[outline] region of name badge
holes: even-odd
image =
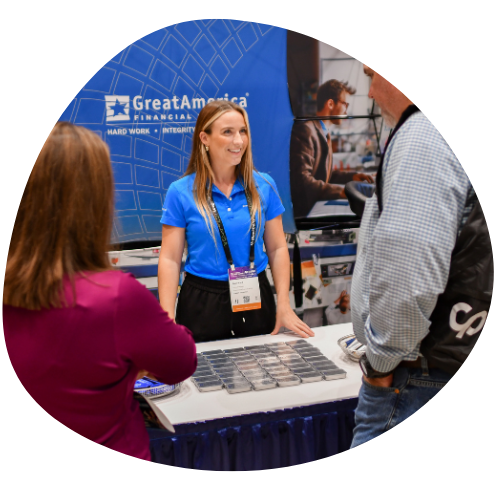
[[[231,303],[233,312],[238,312],[262,308],[261,307],[261,303],[260,288],[256,269],[248,266],[237,267],[233,270],[229,269],[229,280]]]

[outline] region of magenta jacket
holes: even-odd
[[[145,369],[167,384],[177,383],[187,378],[195,371],[197,363],[195,344],[188,329],[173,322],[148,290],[131,276],[120,271],[99,272],[76,277],[76,305],[69,307],[35,311],[3,305],[4,325],[6,343],[12,364],[22,384],[37,403],[58,421],[85,437],[117,451],[150,461],[149,439],[138,404],[133,400],[133,389],[138,370]],[[68,302],[72,301],[71,286],[66,282],[65,291]]]

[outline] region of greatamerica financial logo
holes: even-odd
[[[126,121],[130,120],[130,100],[129,96],[119,96],[113,95],[111,96],[105,96],[106,110],[106,122]]]
[[[248,93],[242,97],[230,97],[226,92],[225,97],[204,99],[200,97],[192,98],[191,99],[187,96],[159,99],[146,99],[139,95],[132,98],[128,96],[109,95],[105,96],[106,112],[106,122],[117,122],[130,121],[132,117],[134,121],[166,121],[191,120],[193,117],[188,113],[192,110],[199,110],[207,104],[216,100],[224,100],[234,102],[244,108],[247,108],[247,101]],[[133,116],[130,115],[132,110]]]

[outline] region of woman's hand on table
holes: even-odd
[[[277,334],[280,328],[283,327],[296,333],[301,337],[306,338],[313,337],[314,333],[309,326],[306,325],[294,312],[289,304],[277,307],[276,322],[275,327],[271,335]]]

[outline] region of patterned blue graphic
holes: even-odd
[[[160,215],[165,194],[170,184],[184,174],[189,160],[195,123],[201,107],[210,99],[229,99],[245,107],[249,115],[252,134],[254,158],[257,169],[271,174],[275,180],[285,207],[284,224],[287,233],[295,230],[290,199],[289,174],[289,142],[293,118],[289,101],[286,72],[286,30],[267,25],[231,20],[218,19],[187,22],[161,29],[138,40],[118,54],[93,76],[66,109],[60,119],[84,126],[98,133],[110,147],[115,183],[115,212],[112,238],[114,242],[155,241],[161,239]]]

